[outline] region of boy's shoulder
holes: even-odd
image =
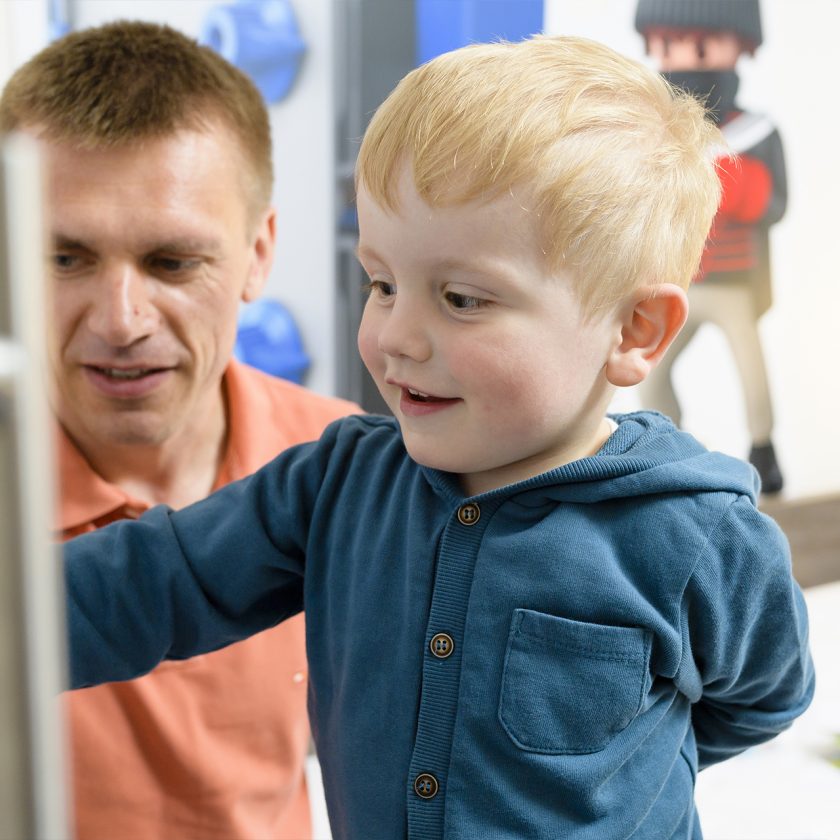
[[[393,417],[373,414],[351,414],[334,421],[327,426],[320,439],[319,446],[329,451],[331,458],[345,461],[350,459],[367,464],[369,468],[384,461],[402,460],[408,458],[397,421]]]
[[[754,504],[757,498],[760,485],[756,471],[747,462],[721,452],[710,450],[690,434],[677,428],[669,418],[655,411],[644,410],[628,413],[610,415],[617,428],[598,454],[618,473],[634,474],[638,492],[659,492],[680,491],[699,494],[720,492],[746,497]]]
[[[348,437],[365,438],[373,435],[382,440],[393,437],[400,438],[400,430],[397,422],[394,417],[375,414],[364,414],[356,413],[335,420],[328,428],[336,437]]]

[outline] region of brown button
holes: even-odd
[[[414,784],[414,789],[418,796],[424,799],[430,799],[436,796],[439,788],[437,780],[433,775],[426,773],[422,773],[416,777]]]
[[[438,633],[430,640],[430,649],[434,656],[440,659],[448,658],[452,653],[454,649],[454,641],[448,634],[442,633]]]
[[[469,503],[459,507],[457,514],[459,522],[463,525],[467,526],[471,526],[478,522],[480,515],[480,509],[477,504]]]

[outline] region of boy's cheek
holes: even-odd
[[[363,318],[357,337],[357,345],[359,353],[365,366],[370,374],[378,381],[384,369],[381,353],[378,348],[378,340],[375,334],[366,325]]]

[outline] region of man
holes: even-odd
[[[140,513],[159,502],[180,508],[251,472],[290,445],[317,437],[328,422],[355,409],[350,403],[320,397],[231,361],[239,301],[258,297],[269,271],[275,242],[270,135],[266,110],[254,86],[237,69],[172,29],[150,24],[121,22],[67,36],[41,52],[13,76],[0,99],[0,131],[21,130],[40,139],[46,162],[51,245],[52,330],[49,350],[51,402],[56,414],[61,500],[56,533],[64,539]],[[173,662],[134,682],[108,685],[68,696],[77,837],[81,840],[233,839],[305,838],[312,835],[303,769],[308,739],[304,626],[298,618],[243,643],[188,662]]]

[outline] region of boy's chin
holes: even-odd
[[[453,457],[451,453],[441,452],[440,445],[425,445],[409,440],[404,437],[404,441],[408,455],[418,465],[432,469],[453,473],[460,473],[468,470],[468,466],[463,458]]]
[[[407,451],[410,458],[420,466],[464,477],[470,475],[493,471],[499,467],[495,464],[489,464],[479,458],[471,458],[463,450],[441,451],[441,444],[421,445],[409,441],[405,441]]]

